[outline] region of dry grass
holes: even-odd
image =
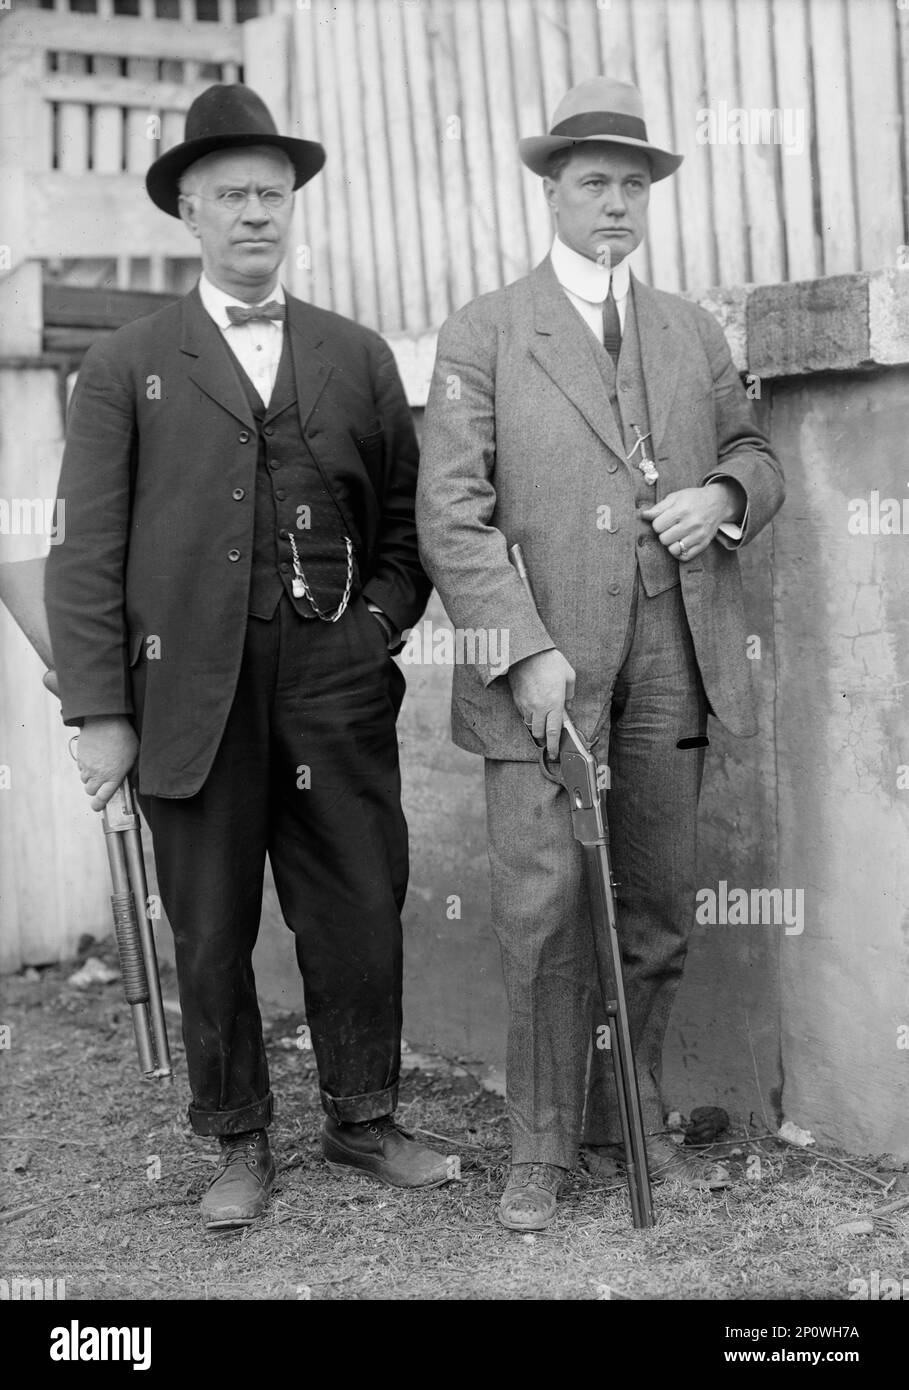
[[[605,1297],[700,1300],[847,1299],[849,1281],[877,1270],[893,1279],[909,1277],[906,1211],[879,1221],[870,1237],[842,1235],[834,1227],[889,1200],[871,1182],[770,1141],[731,1141],[713,1150],[717,1157],[744,1150],[728,1160],[735,1184],[721,1195],[656,1189],[657,1225],[647,1233],[631,1231],[625,1187],[606,1189],[580,1174],[571,1181],[552,1229],[535,1237],[506,1232],[494,1219],[508,1153],[502,1101],[449,1069],[406,1074],[399,1116],[406,1126],[447,1136],[462,1162],[462,1181],[432,1192],[409,1194],[330,1174],[319,1155],[318,1134],[321,1118],[312,1055],[287,1046],[300,1017],[268,1021],[273,1086],[280,1106],[272,1136],[280,1170],[269,1218],[241,1234],[207,1236],[199,1226],[198,1203],[216,1159],[213,1143],[193,1136],[184,1117],[188,1098],[180,1046],[174,1048],[179,1080],[171,1087],[141,1081],[136,1072],[130,1022],[117,985],[76,992],[64,983],[68,969],[52,969],[38,981],[8,980],[2,1017],[13,1026],[11,1051],[3,1052],[3,1192],[0,1201],[0,1277],[65,1278],[67,1298],[421,1300],[587,1300]],[[763,1160],[760,1180],[746,1178],[744,1165],[749,1152]],[[161,1179],[146,1175],[153,1155],[161,1159]]]

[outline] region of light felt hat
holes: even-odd
[[[184,141],[161,156],[151,165],[146,176],[146,188],[153,202],[171,216],[178,217],[179,180],[184,171],[197,160],[217,150],[264,145],[280,149],[290,158],[295,174],[294,189],[298,188],[320,171],[325,161],[325,151],[321,143],[279,135],[274,120],[262,99],[250,88],[242,84],[216,84],[203,91],[190,105],[186,116]]]
[[[518,146],[521,160],[536,174],[544,178],[548,173],[548,158],[556,151],[587,142],[606,142],[640,150],[648,155],[652,171],[652,181],[656,182],[674,173],[684,158],[649,143],[645,122],[641,94],[634,85],[599,75],[577,85],[566,94],[555,111],[549,135],[521,139]]]

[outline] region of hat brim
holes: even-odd
[[[548,164],[550,156],[557,151],[589,143],[617,145],[638,150],[647,155],[651,166],[651,182],[657,182],[675,173],[683,161],[684,156],[677,155],[635,138],[612,135],[594,135],[578,137],[558,136],[529,137],[518,141],[519,154],[523,163],[541,178],[549,175]]]
[[[146,176],[146,189],[153,202],[165,212],[174,217],[179,217],[179,180],[184,171],[199,159],[218,150],[256,146],[270,146],[282,150],[290,159],[295,171],[294,191],[302,186],[322,169],[326,158],[324,147],[317,142],[270,134],[230,135],[211,136],[185,142],[169,150],[151,165]]]

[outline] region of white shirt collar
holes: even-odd
[[[580,298],[594,304],[602,304],[607,297],[612,279],[614,297],[618,302],[628,295],[630,284],[630,274],[627,257],[610,271],[604,265],[578,253],[569,247],[555,235],[551,250],[551,262],[557,278],[563,288]]]
[[[226,293],[216,286],[202,273],[198,282],[199,292],[204,307],[222,331],[235,326],[231,324],[226,311],[228,306],[253,307]],[[286,301],[282,284],[278,282],[273,291],[266,299],[256,302],[260,304],[273,300],[282,304]]]

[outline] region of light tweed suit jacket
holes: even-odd
[[[530,275],[459,310],[442,327],[427,410],[417,496],[417,521],[421,558],[456,628],[506,632],[509,663],[555,646],[578,673],[572,717],[584,736],[591,738],[610,693],[623,647],[634,587],[636,533],[634,481],[588,329],[561,289],[548,257]],[[721,329],[709,312],[681,298],[654,290],[631,278],[654,455],[659,469],[656,498],[722,473],[739,481],[749,498],[744,545],[770,521],[784,499],[781,468],[756,423]],[[736,736],[756,733],[738,548],[715,540],[701,556],[680,566],[684,603],[711,712]],[[453,669],[452,730],[456,744],[493,759],[530,761],[536,756],[501,667],[462,664]],[[534,607],[508,558],[507,546],[520,542],[534,587]],[[612,530],[601,526],[601,506],[609,506]]]

